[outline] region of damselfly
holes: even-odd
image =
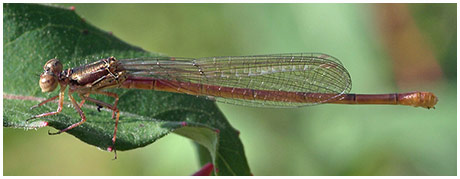
[[[32,107],[37,107],[59,98],[57,111],[40,114],[32,118],[36,118],[58,114],[63,109],[64,93],[67,86],[69,87],[69,99],[81,117],[81,121],[52,134],[58,134],[69,130],[80,125],[86,121],[86,117],[81,108],[86,100],[113,111],[111,116],[116,120],[111,149],[116,153],[115,146],[117,127],[120,115],[117,105],[119,98],[116,93],[104,91],[109,88],[129,88],[153,90],[181,93],[199,96],[206,96],[219,102],[258,107],[297,107],[325,103],[348,104],[395,104],[429,108],[434,108],[438,98],[432,93],[428,92],[394,93],[390,94],[347,94],[351,89],[351,77],[339,60],[329,55],[316,53],[302,53],[297,54],[262,55],[256,56],[235,56],[202,58],[150,57],[117,60],[112,57],[74,68],[64,69],[62,63],[56,59],[49,60],[44,66],[44,72],[41,74],[39,84],[43,92],[52,92],[60,85],[59,95],[50,98]],[[90,94],[99,94],[112,97],[116,100],[111,104],[89,97]],[[82,100],[79,104],[71,94],[77,93]]]

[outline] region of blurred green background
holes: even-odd
[[[353,81],[352,93],[387,93],[417,91],[432,91],[438,96],[439,102],[435,110],[402,106],[373,106],[335,105],[329,104],[293,109],[264,109],[218,104],[231,123],[239,131],[253,175],[456,175],[457,163],[456,81],[457,37],[456,4],[263,4],[60,4],[67,7],[75,6],[76,12],[88,22],[106,31],[110,31],[122,40],[149,51],[162,53],[170,56],[193,57],[249,55],[300,52],[322,52],[339,58],[349,71]],[[176,135],[169,135],[147,147],[125,152],[119,152],[119,159],[112,161],[113,154],[101,151],[67,134],[49,136],[46,129],[27,131],[3,128],[3,175],[190,175],[199,169],[197,154],[190,140]]]

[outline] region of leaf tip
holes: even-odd
[[[38,127],[44,127],[48,126],[49,123],[46,121],[41,121],[38,125]]]
[[[50,124],[46,121],[36,121],[38,122],[33,122],[28,125],[25,125],[24,129],[26,130],[31,129],[35,129],[36,131],[36,129],[48,126]]]

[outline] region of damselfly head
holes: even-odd
[[[55,59],[52,59],[45,63],[44,67],[44,71],[40,76],[39,85],[42,90],[42,92],[50,92],[57,88],[58,83],[58,75],[62,72],[62,68],[63,68],[62,64],[59,60]]]
[[[47,72],[47,71],[51,72],[56,75],[58,75],[63,70],[63,66],[61,62],[57,59],[52,59],[48,61],[47,61],[44,66],[43,69],[44,67],[45,72]]]
[[[43,93],[44,92],[50,92],[57,88],[58,83],[58,79],[57,76],[56,76],[50,72],[45,71],[45,72],[40,75],[39,85]]]

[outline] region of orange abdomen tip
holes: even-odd
[[[427,109],[434,108],[438,101],[438,99],[433,93],[429,92],[420,92],[420,98],[421,104],[420,102],[420,107],[429,108]]]
[[[433,93],[429,92],[415,92],[411,93],[399,94],[402,95],[399,99],[402,105],[410,105],[416,107],[423,107],[428,109],[433,108],[434,108],[438,101],[438,99]]]

